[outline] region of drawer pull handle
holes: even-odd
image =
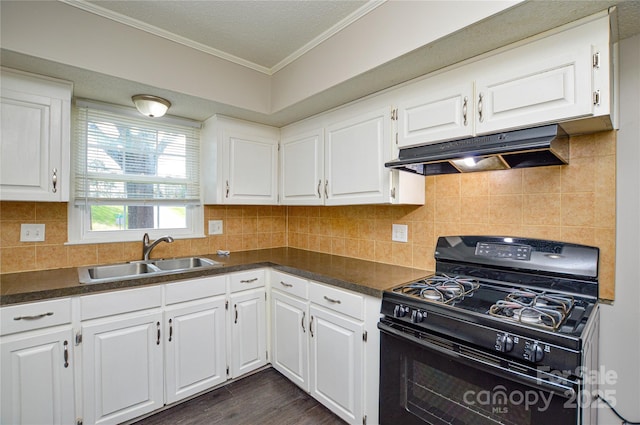
[[[280,281],[280,284],[285,287],[289,288],[293,287],[293,284],[290,284],[283,281]]]
[[[68,368],[69,364],[68,341],[65,340],[63,344],[64,348],[64,354],[63,352],[64,362],[64,367],[67,368]]]
[[[171,342],[172,340],[173,330],[172,319],[169,319],[169,337],[168,341]]]
[[[237,304],[234,305],[235,315],[234,324],[237,324],[238,322],[238,311]]]
[[[160,326],[160,322],[157,322],[157,345],[160,345],[161,333]]]
[[[339,300],[333,299],[326,296],[324,296],[324,299],[329,302],[335,304],[341,304],[341,301]]]
[[[301,326],[304,334],[306,332],[305,328],[304,323],[306,312],[303,312],[302,318],[301,321]]]
[[[320,198],[322,197],[321,192],[321,187],[322,183],[321,180],[319,180],[317,188],[318,197]]]
[[[254,282],[258,280],[257,276],[256,278],[254,278],[246,280],[242,280],[239,282],[244,283],[250,283]]]
[[[313,324],[314,316],[311,316],[309,327],[310,334],[312,338],[314,337],[313,328]]]
[[[478,111],[479,121],[480,122],[482,123],[484,118],[483,115],[483,94],[481,93],[479,93],[478,107]]]
[[[48,313],[37,314],[39,315],[26,316],[22,316],[14,317],[14,320],[35,320],[43,318],[47,316],[51,316],[55,313],[51,312],[46,312]]]

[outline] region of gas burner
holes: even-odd
[[[394,289],[394,291],[424,299],[430,301],[447,304],[451,304],[462,299],[466,296],[471,296],[473,291],[477,290],[480,286],[477,280],[456,276],[452,277],[445,274],[440,275],[435,275],[420,281],[415,282]]]
[[[557,330],[565,319],[575,303],[573,297],[556,294],[550,294],[542,292],[537,292],[529,290],[517,290],[508,294],[504,300],[500,300],[490,307],[489,314],[496,317],[553,330]]]

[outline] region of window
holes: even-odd
[[[143,234],[148,233],[154,238],[163,234],[187,237],[203,236],[203,209],[200,201],[199,168],[199,123],[168,117],[152,119],[136,116],[135,110],[85,101],[77,101],[75,110],[75,129],[72,160],[73,200],[70,210],[69,242],[88,242],[141,240]]]

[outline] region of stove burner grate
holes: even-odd
[[[531,290],[517,290],[507,295],[504,300],[500,300],[490,307],[489,312],[491,315],[505,320],[514,321],[535,326],[546,329],[553,330],[557,330],[564,321],[573,307],[574,303],[574,297],[557,294],[551,294],[543,292],[539,293]]]
[[[430,301],[447,304],[452,304],[456,301],[460,300],[467,296],[471,296],[473,292],[480,287],[479,282],[473,279],[458,277],[460,276],[450,276],[444,274],[433,276],[420,281],[414,282],[395,289],[394,291],[414,296]]]

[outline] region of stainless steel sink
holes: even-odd
[[[171,259],[155,260],[151,263],[161,270],[167,271],[186,270],[197,268],[206,267],[210,267],[215,266],[221,264],[214,261],[205,258],[197,257],[189,257],[185,258],[179,258]]]
[[[86,284],[110,282],[134,279],[144,276],[175,274],[192,270],[219,266],[222,264],[211,260],[200,257],[187,257],[185,258],[166,259],[125,263],[118,264],[83,267],[78,268],[79,279],[80,283]]]

